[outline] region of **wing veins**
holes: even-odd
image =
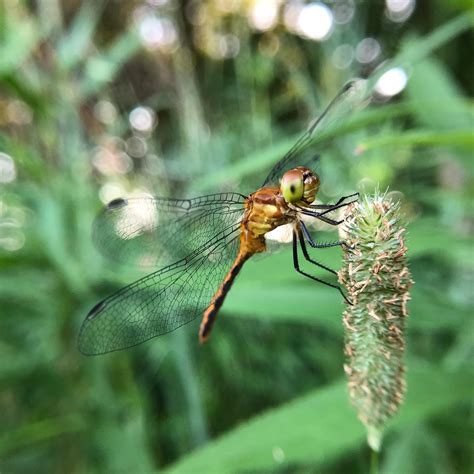
[[[272,169],[264,182],[264,186],[275,181],[276,179],[281,177],[282,171],[291,161],[296,155],[306,149],[313,139],[313,135],[315,131],[323,122],[325,118],[335,111],[341,110],[338,107],[344,104],[346,98],[350,96],[349,92],[352,88],[356,92],[358,80],[351,80],[344,85],[317,118],[299,138],[296,142],[277,164]]]
[[[198,265],[193,271],[188,274],[186,279],[183,283],[183,285],[187,283],[203,265],[205,261],[205,258],[201,258],[197,263]],[[198,297],[196,299],[195,309],[198,306],[200,301],[201,301],[204,290],[204,287],[202,287]],[[177,292],[171,301],[170,309],[174,307],[175,302],[178,296]],[[218,248],[222,246],[222,242],[217,242],[215,247],[212,249],[211,253],[215,252]],[[173,280],[166,288],[166,289],[177,281],[182,274],[180,273],[177,279]],[[234,229],[234,230],[228,233],[223,239],[227,239],[231,234],[238,229]],[[225,243],[226,245],[230,242],[226,241]],[[238,236],[236,235],[232,240],[233,240]],[[152,299],[156,299],[157,295]]]
[[[202,253],[212,247],[212,245],[217,244],[240,228],[240,223],[235,224],[231,224],[218,233],[221,234],[231,228],[233,229],[228,233],[218,238],[219,239],[214,238],[201,246],[186,257],[160,269],[130,284],[108,297],[104,302],[111,303],[115,302],[119,297],[128,292],[128,291],[140,286],[143,282],[149,279],[158,277],[172,270],[178,270],[183,267],[200,259],[195,257],[202,257]],[[182,273],[178,272],[170,275],[167,275],[166,278],[171,278],[178,274],[178,276]],[[164,289],[175,282],[173,279]],[[215,251],[215,247],[211,252]]]

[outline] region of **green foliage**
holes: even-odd
[[[310,465],[314,467],[316,472],[347,452],[354,451],[364,439],[364,431],[353,415],[347,401],[345,382],[336,382],[283,405],[236,427],[233,431],[179,462],[165,472],[174,472],[241,472],[251,469],[268,471]],[[450,407],[470,394],[469,382],[461,374],[441,373],[434,367],[419,367],[414,363],[408,378],[410,389],[406,404],[403,408],[398,419],[391,424],[391,429],[401,433],[416,426],[417,422]],[[397,457],[395,461],[391,452],[384,471],[392,472],[394,462],[401,466],[404,462]],[[410,452],[413,459],[413,465],[423,461],[422,453]],[[429,404],[424,401],[428,389],[433,395]]]
[[[97,358],[82,357],[76,349],[77,332],[86,313],[98,300],[142,274],[103,260],[93,248],[90,235],[93,217],[111,193],[147,192],[180,197],[223,190],[252,191],[344,82],[361,73],[354,60],[347,69],[336,69],[332,60],[335,48],[343,43],[355,48],[361,39],[382,30],[383,59],[395,58],[384,66],[403,65],[410,74],[401,99],[351,114],[314,139],[314,150],[322,153],[322,201],[330,203],[353,190],[371,192],[377,185],[398,192],[410,228],[407,244],[414,281],[408,328],[408,391],[406,404],[391,426],[381,459],[381,472],[471,472],[473,466],[469,431],[472,342],[472,208],[472,106],[464,91],[472,86],[463,79],[470,56],[466,46],[471,17],[467,12],[442,24],[417,12],[404,24],[391,24],[380,9],[360,3],[350,26],[338,26],[329,40],[318,44],[286,31],[282,24],[264,34],[249,27],[247,11],[221,13],[216,2],[194,2],[192,7],[153,7],[153,16],[171,20],[178,42],[154,50],[146,46],[137,32],[143,5],[139,2],[16,1],[0,8],[0,152],[12,157],[16,175],[13,180],[0,154],[0,470],[7,472],[149,472],[163,468],[183,472],[275,471],[308,472],[367,472],[368,454],[363,446],[364,434],[350,408],[343,381],[343,304],[332,289],[314,284],[294,273],[289,249],[246,264],[227,300],[209,344],[200,348],[194,325],[131,350]],[[130,126],[129,114],[137,106],[146,106],[155,113],[154,129],[142,132]],[[314,251],[318,260],[338,269],[342,254],[335,249]],[[235,36],[239,42],[239,55],[225,59],[216,56],[220,46]],[[203,24],[192,15],[199,3],[209,8]],[[319,241],[338,238],[323,227],[313,234]],[[454,14],[442,3],[437,10],[440,19]],[[133,152],[133,138],[146,148],[143,154]]]

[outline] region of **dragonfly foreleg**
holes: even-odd
[[[302,214],[317,218],[318,219],[328,224],[336,226],[345,221],[341,220],[337,221],[321,215],[325,213],[318,213],[308,212],[303,210],[299,212],[303,213]]]
[[[300,239],[296,231],[293,231],[293,262],[295,270],[299,273],[313,280],[323,284],[330,287],[337,289],[342,296],[345,302],[352,305],[351,301],[348,299],[339,286],[320,279],[309,274],[301,270],[299,266],[298,255],[298,241],[303,242],[303,238]],[[327,268],[309,259],[313,263],[317,264],[319,266],[333,272],[333,270]],[[307,251],[305,255],[305,250],[303,250],[306,259]],[[306,249],[305,248],[302,244],[302,249]]]
[[[328,206],[330,207],[322,212],[315,212],[313,207],[309,208],[307,207],[303,207],[299,206],[298,209],[302,214],[310,216],[318,219],[328,224],[333,225],[338,225],[345,221],[344,219],[340,220],[335,220],[325,216],[325,214],[329,213],[335,210],[346,206],[352,203],[357,201],[357,199],[346,203],[330,205]],[[344,197],[344,199],[352,196],[352,195]],[[321,206],[326,206],[325,204]],[[342,197],[339,201],[341,201]]]
[[[319,212],[313,212],[314,217],[318,217],[319,218],[324,215],[338,209],[349,205],[357,201],[357,199],[355,199],[355,200],[344,203],[337,203],[333,205],[329,205],[329,208],[328,208],[322,212],[318,213]]]
[[[345,201],[345,200],[355,196],[359,196],[359,192],[357,192],[350,195],[344,196],[339,199],[336,203],[332,204],[314,204],[309,207],[312,209],[331,210],[335,208]],[[357,199],[350,202],[344,204],[344,206],[352,203],[356,201],[357,201]]]

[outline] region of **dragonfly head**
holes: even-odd
[[[309,169],[304,167],[298,167],[286,172],[283,176],[280,182],[280,188],[283,196],[286,201],[293,204],[302,203],[309,205],[314,201],[320,185],[319,177]]]

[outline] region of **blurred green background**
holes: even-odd
[[[347,400],[343,368],[342,301],[337,293],[296,275],[288,250],[248,263],[230,294],[208,345],[198,345],[196,324],[128,351],[86,358],[77,351],[76,340],[81,321],[96,301],[141,275],[102,259],[92,245],[90,234],[93,218],[104,202],[119,196],[152,194],[183,197],[224,190],[250,192],[348,79],[392,70],[377,83],[371,107],[349,116],[324,148],[322,201],[329,202],[354,190],[370,192],[378,185],[402,200],[409,231],[409,258],[414,280],[407,338],[408,393],[406,403],[387,433],[379,466],[382,473],[469,473],[474,469],[472,444],[473,262],[473,107],[472,25],[468,1],[414,0],[304,2],[263,0],[149,1],[5,0],[0,7],[0,466],[2,472],[142,473],[163,470],[194,473],[226,472],[368,473],[370,458],[363,429]],[[338,269],[341,260],[340,249],[319,250],[318,259]],[[336,239],[335,234],[323,234],[321,240]]]

